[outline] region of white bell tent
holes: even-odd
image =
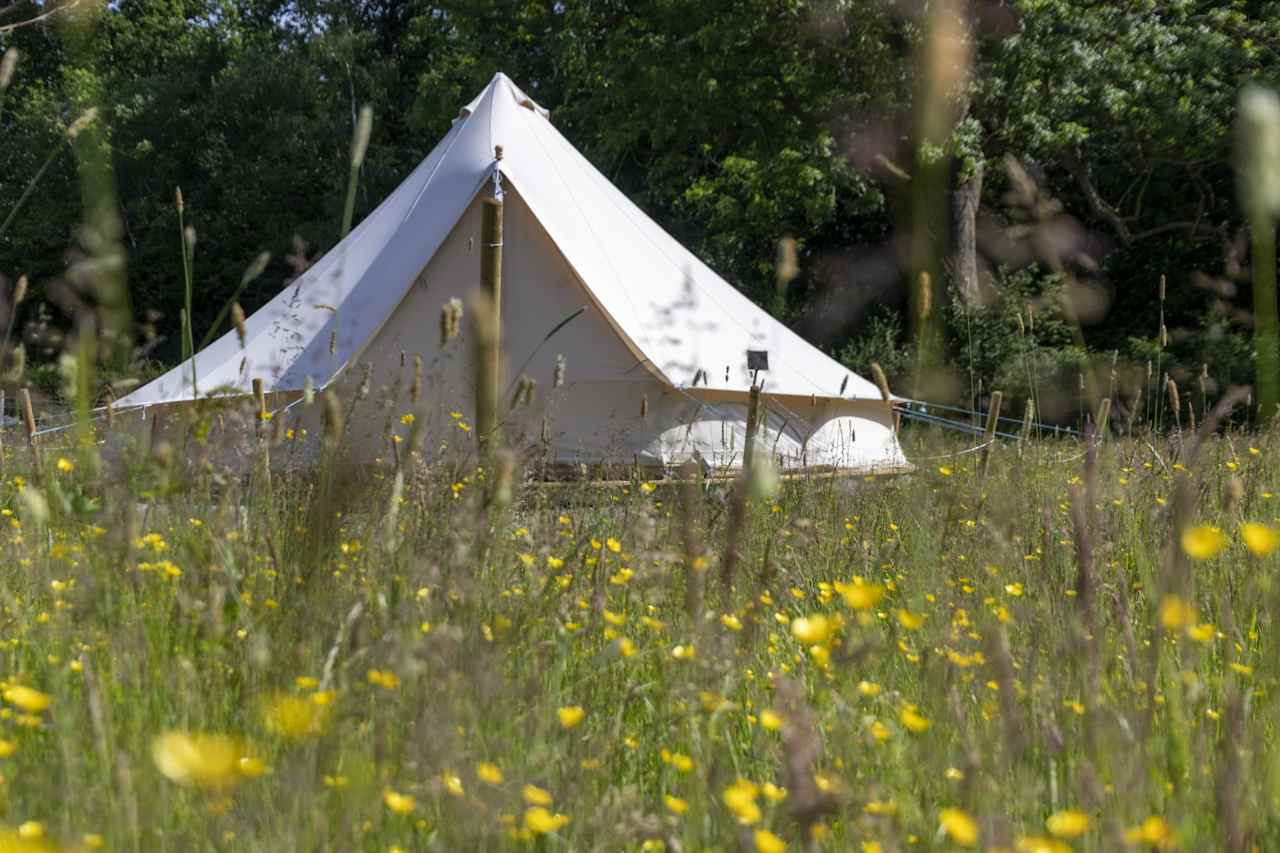
[[[296,400],[304,388],[369,386],[363,415],[350,418],[347,434],[352,453],[367,459],[387,455],[389,434],[407,411],[416,355],[424,366],[420,412],[430,443],[465,444],[473,397],[467,321],[460,339],[442,343],[440,312],[454,298],[466,300],[480,288],[481,214],[485,196],[501,195],[504,209],[501,316],[502,362],[507,383],[524,374],[536,381],[535,404],[512,409],[510,387],[501,395],[503,440],[516,445],[540,444],[556,463],[609,462],[672,466],[697,458],[714,467],[736,467],[742,461],[750,387],[759,382],[765,412],[755,445],[786,467],[821,467],[866,472],[909,469],[894,433],[891,410],[876,386],[847,370],[760,309],[683,247],[623,195],[555,129],[548,114],[501,73],[457,117],[450,131],[406,180],[340,243],[247,320],[244,344],[232,330],[194,357],[118,401],[117,407],[168,408],[202,398],[250,394],[256,378],[273,404]],[[552,379],[562,356],[565,382],[557,388]]]

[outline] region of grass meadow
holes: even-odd
[[[1268,850],[1280,845],[1280,789],[1276,564],[1279,452],[1274,434],[1193,434],[996,444],[987,460],[918,427],[902,435],[917,473],[886,478],[757,480],[747,487],[708,481],[530,485],[507,456],[488,469],[447,464],[414,444],[411,412],[397,422],[401,452],[357,485],[324,465],[304,475],[263,464],[244,482],[198,466],[199,418],[181,441],[104,455],[90,432],[45,439],[37,457],[9,430],[3,457],[0,767],[1,850],[863,850]],[[258,450],[279,454],[296,433],[264,427]]]

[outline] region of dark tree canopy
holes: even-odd
[[[1168,278],[1172,354],[1186,372],[1213,358],[1224,384],[1249,369],[1239,312],[1249,305],[1231,286],[1247,260],[1232,163],[1232,127],[1239,88],[1250,79],[1275,82],[1280,64],[1280,3],[1257,0],[1149,0],[1126,4],[1057,0],[973,0],[955,5],[968,19],[974,73],[951,93],[959,117],[944,151],[914,148],[923,24],[912,4],[882,0],[596,0],[590,3],[531,0],[121,0],[108,4],[77,43],[58,16],[4,29],[54,10],[53,4],[25,1],[0,5],[0,49],[18,48],[20,59],[0,110],[0,223],[23,201],[0,237],[0,276],[32,280],[26,318],[58,312],[41,303],[64,270],[83,218],[77,166],[66,131],[88,108],[97,107],[98,144],[113,167],[133,313],[159,316],[158,361],[176,359],[182,290],[175,189],[182,187],[188,222],[196,229],[194,330],[201,340],[255,257],[266,249],[274,260],[241,299],[250,310],[276,292],[297,269],[299,244],[313,259],[339,238],[350,136],[360,106],[371,105],[376,121],[357,200],[356,218],[368,212],[431,149],[457,111],[498,70],[504,70],[552,112],[554,121],[606,175],[742,290],[860,370],[872,359],[905,371],[906,200],[914,166],[931,157],[950,163],[951,191],[972,195],[971,262],[982,283],[981,323],[948,331],[948,351],[1014,391],[1026,371],[1010,368],[1004,342],[1028,302],[1049,313],[1036,333],[1046,376],[1102,351],[1135,365],[1150,357],[1158,334],[1150,308],[1161,274]],[[1053,291],[1075,277],[1089,280],[1106,298],[1106,310],[1085,324],[1083,340],[1055,332]],[[799,241],[802,273],[782,301],[774,297],[775,246],[787,234]]]

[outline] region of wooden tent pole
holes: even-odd
[[[749,477],[754,463],[756,436],[759,417],[760,386],[754,382],[750,388],[749,394],[743,462],[743,475]]]
[[[497,393],[501,386],[502,336],[501,320],[502,304],[502,255],[504,232],[504,205],[500,191],[483,197],[481,233],[481,284],[492,311],[491,325],[492,337],[489,358],[476,368],[485,374],[477,386],[477,428],[479,439],[489,442],[497,427]],[[501,161],[503,155],[502,146],[495,146],[495,161]]]

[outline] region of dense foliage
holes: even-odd
[[[906,318],[884,319],[904,310],[911,172],[926,159],[945,159],[954,189],[976,188],[981,205],[974,234],[982,287],[964,314],[998,309],[985,323],[949,326],[951,354],[983,370],[959,384],[989,387],[1015,368],[996,357],[1015,328],[1005,292],[1052,290],[1063,275],[1088,282],[1103,302],[1052,370],[1076,370],[1091,350],[1141,373],[1160,335],[1149,310],[1162,274],[1168,277],[1166,366],[1185,379],[1209,362],[1216,387],[1248,378],[1247,299],[1235,294],[1248,255],[1235,196],[1231,133],[1238,87],[1280,69],[1280,5],[1272,0],[1153,0],[1124,4],[1052,0],[976,0],[955,5],[968,19],[973,74],[947,92],[957,119],[944,151],[914,149],[924,25],[914,5],[870,0],[741,0],[713,4],[652,0],[558,3],[535,0],[121,0],[107,5],[85,33],[70,35],[62,15],[6,31],[2,27],[52,11],[56,4],[22,0],[2,10],[0,48],[17,47],[21,56],[0,115],[0,217],[8,217],[37,175],[34,190],[0,234],[0,275],[28,275],[34,289],[23,318],[57,324],[66,307],[55,297],[82,218],[77,164],[65,131],[86,108],[97,106],[100,144],[114,171],[133,313],[158,318],[160,361],[178,357],[182,279],[175,188],[185,193],[186,221],[196,229],[194,327],[200,341],[255,256],[268,249],[274,260],[242,299],[251,310],[339,237],[349,141],[360,105],[374,107],[375,127],[357,198],[357,216],[368,212],[429,151],[457,111],[498,70],[504,70],[552,111],[554,121],[600,169],[744,291],[833,352],[910,367]],[[802,273],[781,303],[772,296],[776,242],[789,233],[800,241]],[[864,335],[896,325],[901,334],[869,347]]]

